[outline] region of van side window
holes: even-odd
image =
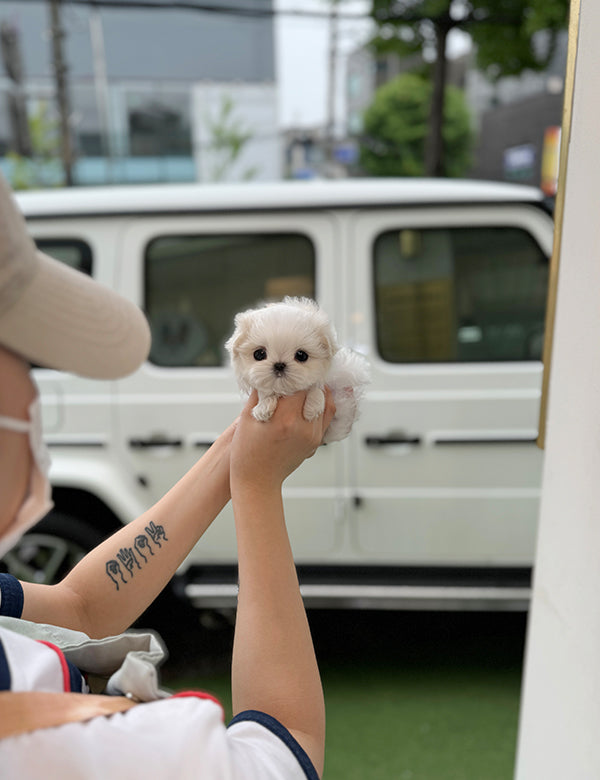
[[[92,252],[90,246],[85,242],[79,239],[63,238],[36,238],[35,242],[38,248],[45,253],[77,270],[81,271],[91,276],[92,274]]]
[[[378,352],[384,360],[395,363],[513,361],[541,360],[542,353],[548,273],[548,260],[534,239],[525,229],[505,227],[480,227],[476,228],[408,229],[388,231],[379,235],[374,244],[373,268]]]
[[[302,234],[277,233],[273,234],[229,234],[173,235],[154,238],[145,249],[145,308],[152,330],[150,361],[159,366],[188,367],[225,365],[227,360],[223,344],[233,331],[233,320],[236,313],[264,301],[280,299],[286,295],[315,297],[315,249],[310,239]]]

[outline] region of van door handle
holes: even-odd
[[[215,439],[199,439],[189,442],[195,447],[200,448],[204,448],[208,449],[215,443]]]
[[[432,441],[436,445],[487,445],[508,444],[512,445],[519,444],[535,444],[537,441],[537,436],[530,436],[526,435],[522,437],[509,436],[505,438],[497,436],[492,436],[485,438],[437,438]]]
[[[379,447],[400,444],[404,444],[417,445],[421,443],[421,437],[415,435],[401,434],[390,434],[386,436],[368,435],[365,438],[365,444],[370,447]]]
[[[129,446],[134,449],[142,449],[160,447],[181,447],[183,444],[183,439],[171,439],[166,436],[160,435],[154,435],[147,439],[133,438],[129,440]]]

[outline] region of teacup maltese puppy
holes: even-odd
[[[336,413],[324,436],[323,443],[341,440],[348,435],[358,414],[359,402],[369,381],[368,365],[365,358],[349,349],[338,347],[335,331],[326,313],[312,299],[286,297],[283,301],[267,304],[260,308],[247,310],[236,315],[234,333],[225,345],[230,354],[237,380],[242,391],[249,394],[253,388],[258,391],[258,402],[252,413],[257,420],[265,421],[271,418],[280,397],[290,395],[301,390],[308,390],[303,412],[305,419],[313,420],[323,413],[325,404],[324,385],[330,386],[336,407]]]

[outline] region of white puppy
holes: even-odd
[[[281,302],[267,304],[261,308],[247,310],[236,315],[234,333],[225,345],[231,356],[232,364],[240,387],[246,394],[255,388],[258,392],[258,403],[253,412],[255,419],[263,421],[270,419],[277,405],[278,398],[305,389],[308,393],[303,412],[305,419],[312,420],[324,412],[324,386],[328,385],[332,391],[336,409],[336,413],[323,439],[324,443],[341,440],[348,435],[357,416],[359,402],[369,381],[368,363],[363,356],[338,346],[334,329],[326,313],[312,299],[287,297]]]

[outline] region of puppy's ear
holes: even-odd
[[[339,347],[338,347],[335,333],[329,326],[323,329],[321,336],[323,347],[325,351],[328,358],[331,359],[337,352]]]
[[[239,356],[240,350],[247,336],[249,325],[253,312],[250,310],[236,314],[234,321],[234,331],[232,335],[225,344],[225,347],[229,352],[233,360]]]

